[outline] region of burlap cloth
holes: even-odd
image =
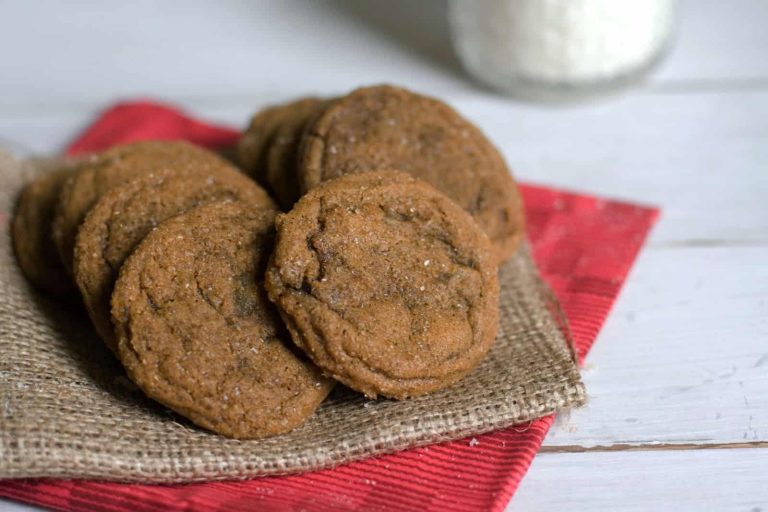
[[[553,305],[526,248],[501,268],[500,330],[494,347],[482,364],[460,383],[430,396],[403,401],[369,401],[339,385],[309,421],[293,432],[265,440],[235,441],[203,431],[170,411],[144,397],[127,379],[119,364],[98,339],[85,316],[78,309],[48,300],[32,289],[21,274],[13,255],[9,227],[15,197],[24,182],[49,167],[50,163],[17,160],[0,149],[0,219],[3,229],[0,245],[0,478],[35,477],[85,478],[160,483],[234,479],[314,470],[378,454],[477,434],[523,422],[585,402],[585,390],[563,334],[551,312]]]

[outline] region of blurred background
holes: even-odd
[[[340,93],[361,84],[393,82],[461,102],[467,96],[495,94],[465,73],[452,45],[447,0],[410,0],[224,1],[138,1],[127,2],[38,0],[34,2],[0,1],[0,61],[2,65],[0,88],[1,133],[6,137],[14,115],[73,110],[84,114],[119,98],[142,96],[165,98],[229,121],[242,122],[247,112],[236,118],[226,109],[252,106],[297,95]],[[764,25],[768,15],[768,4],[759,0],[690,0],[681,2],[673,35],[674,46],[670,56],[636,94],[677,94],[685,90],[755,88],[765,85],[768,68]],[[534,34],[561,36],[571,49],[584,44],[602,44],[597,33],[594,41],[580,42],[577,35],[565,35],[568,11],[558,19],[543,6],[540,13],[531,13],[531,4],[570,3],[545,1],[458,2],[463,11],[477,11],[478,20],[496,14],[495,28],[512,34],[508,43],[518,43]],[[646,32],[667,22],[662,12],[672,0],[646,0],[642,2],[617,2]],[[480,4],[512,4],[508,19]],[[464,28],[458,39],[462,46],[471,46],[472,30]],[[534,47],[511,52],[511,58],[538,55]],[[513,23],[516,16],[528,22],[528,35]],[[622,43],[605,41],[615,48],[634,42],[626,32]],[[576,19],[586,27],[595,30],[595,20]],[[594,1],[593,18],[600,15],[601,1]],[[23,137],[23,126],[16,126],[17,137]],[[503,61],[504,53],[488,62]],[[590,6],[590,0],[573,2]]]
[[[525,93],[511,96],[491,88],[465,71],[452,42],[447,0],[185,1],[138,0],[129,2],[39,0],[32,2],[0,0],[0,143],[25,152],[57,152],[102,109],[120,99],[151,98],[173,102],[207,119],[241,127],[258,107],[302,95],[337,95],[363,84],[390,82],[444,99],[479,125],[499,146],[519,178],[665,205],[684,193],[685,180],[710,181],[712,186],[693,199],[696,208],[724,209],[734,198],[758,208],[754,194],[722,182],[757,156],[765,157],[765,144],[735,139],[730,134],[764,129],[766,120],[753,117],[743,126],[745,112],[768,111],[768,30],[768,2],[757,0],[682,0],[670,20],[670,52],[655,69],[621,92],[561,103],[570,96],[554,94],[555,101],[529,101]],[[621,45],[610,38],[581,41],[565,27],[569,17],[531,11],[531,5],[597,5],[590,17],[599,17],[606,0],[555,1],[529,0],[457,2],[459,6],[497,5],[523,6],[518,12],[479,12],[495,30],[512,34],[508,39],[474,37],[476,48],[489,43],[516,44],[533,34],[562,38],[560,49],[594,45],[618,48],[610,57],[621,59]],[[643,2],[612,2],[645,24],[642,32],[668,22],[663,12],[670,0],[647,0]],[[742,220],[755,214],[746,209],[724,221],[719,231],[744,238],[762,236]],[[537,57],[536,40],[525,50],[501,49],[494,62]],[[595,20],[571,12],[572,30],[594,28]],[[684,222],[688,237],[712,237],[711,226],[704,234],[697,222]],[[510,22],[518,15],[536,24],[525,34]],[[471,46],[472,32],[465,28],[456,41]],[[677,176],[662,187],[648,172],[656,176]],[[665,215],[698,216],[675,208]],[[649,41],[646,53],[653,58],[657,44]],[[727,200],[721,191],[731,188],[733,196]]]

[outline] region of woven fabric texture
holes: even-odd
[[[304,425],[288,434],[257,441],[234,441],[202,430],[147,399],[130,385],[119,365],[101,343],[88,322],[76,308],[65,308],[37,294],[26,282],[15,262],[7,221],[0,247],[0,396],[4,405],[0,411],[0,477],[64,477],[146,482],[180,482],[240,478],[314,470],[378,454],[494,430],[547,415],[560,408],[579,406],[585,401],[585,391],[565,339],[551,313],[551,300],[525,248],[501,268],[500,331],[491,352],[474,372],[457,384],[429,396],[402,401],[385,400],[371,401],[340,386]],[[11,214],[14,198],[27,177],[38,173],[35,162],[22,162],[2,153],[0,212],[7,220]]]

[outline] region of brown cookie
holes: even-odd
[[[33,285],[41,290],[63,298],[70,298],[77,295],[77,290],[62,264],[57,252],[52,238],[51,225],[59,192],[64,182],[74,171],[74,165],[63,164],[57,168],[37,178],[26,186],[19,196],[12,224],[12,234],[15,251],[19,265],[27,278]]]
[[[296,356],[286,344],[278,316],[266,297],[262,284],[263,272],[272,247],[274,210],[257,208],[237,202],[217,202],[201,206],[166,221],[144,239],[123,266],[112,297],[112,309],[120,356],[130,378],[148,395],[205,428],[234,438],[260,438],[289,431],[307,419],[331,389],[332,382],[323,378],[317,368]]]
[[[243,133],[237,145],[238,160],[242,169],[266,188],[270,188],[267,178],[267,154],[278,129],[285,119],[294,116],[294,110],[303,110],[306,104],[313,104],[319,100],[312,98],[304,98],[263,109],[252,118],[247,129]]]
[[[264,281],[271,300],[277,305],[295,343],[327,374],[371,397],[405,398],[429,393],[458,381],[475,367],[491,347],[497,330],[499,285],[492,244],[474,220],[454,202],[430,186],[401,172],[385,171],[345,176],[323,183],[300,199],[291,212],[277,217],[277,243]]]
[[[445,194],[474,216],[494,244],[499,261],[506,259],[514,252],[523,236],[523,213],[521,199],[515,183],[501,155],[480,130],[448,106],[440,101],[392,86],[378,86],[359,89],[335,101],[309,127],[299,158],[299,177],[305,192],[321,182],[342,175],[386,168],[399,169],[427,182]]]
[[[95,155],[74,175],[65,182],[60,194],[53,222],[53,239],[65,268],[71,273],[73,269],[73,253],[78,228],[88,212],[102,194],[114,187],[136,177],[167,169],[205,169],[232,168],[225,160],[210,151],[183,141],[144,141],[117,146],[102,153]]]
[[[266,160],[266,180],[270,189],[284,210],[288,211],[300,196],[301,192],[297,176],[297,155],[305,128],[308,122],[321,113],[328,102],[320,99],[309,98],[292,104],[279,123],[267,147]]]
[[[236,151],[240,167],[250,176],[266,187],[266,152],[270,141],[285,109],[286,105],[278,105],[261,110],[253,117],[238,141]]]
[[[112,350],[117,351],[110,316],[110,299],[115,279],[124,261],[143,238],[156,226],[167,219],[201,204],[222,199],[240,200],[258,208],[276,209],[276,205],[262,188],[234,167],[165,169],[135,178],[104,193],[91,209],[79,228],[74,254],[74,275],[88,312],[100,336]]]

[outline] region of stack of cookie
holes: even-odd
[[[328,394],[333,384],[311,363],[291,351],[283,325],[264,291],[263,277],[274,240],[275,204],[266,192],[234,166],[209,151],[184,142],[155,142],[124,144],[36,180],[21,193],[13,225],[14,244],[20,265],[32,282],[49,293],[70,298],[76,287],[99,335],[125,366],[127,374],[146,394],[206,428],[231,437],[252,438],[284,433],[305,421]]]
[[[217,155],[184,142],[141,142],[119,146],[42,177],[28,185],[20,197],[13,225],[14,244],[21,268],[34,284],[52,294],[67,297],[77,289],[97,332],[123,364],[129,377],[149,396],[207,429],[235,438],[259,438],[286,432],[306,421],[338,381],[368,396],[402,399],[430,393],[456,382],[473,370],[492,346],[498,322],[497,264],[513,253],[523,234],[520,197],[501,157],[480,131],[441,102],[392,87],[363,88],[336,100],[307,99],[265,110],[254,117],[237,148],[246,173],[267,186],[287,213],[281,213],[264,188]]]
[[[522,240],[524,227],[522,203],[515,183],[501,155],[479,129],[441,101],[397,87],[384,85],[358,89],[342,97],[330,100],[307,98],[264,110],[253,117],[238,146],[238,154],[241,167],[272,193],[284,210],[289,210],[302,195],[320,183],[343,175],[385,169],[397,169],[428,183],[471,214],[493,243],[499,263],[512,255]]]

